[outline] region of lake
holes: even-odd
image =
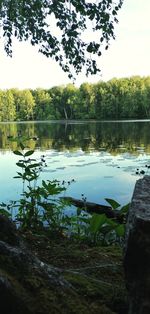
[[[136,180],[143,175],[135,173],[144,170],[146,174],[149,174],[150,154],[150,120],[141,120],[139,121],[106,121],[102,122],[82,121],[57,121],[35,122],[5,123],[0,123],[0,201],[6,202],[18,198],[22,190],[22,185],[20,180],[12,178],[16,175],[17,168],[16,163],[19,159],[19,156],[14,155],[12,151],[17,149],[17,142],[10,142],[11,137],[25,136],[29,138],[28,145],[31,149],[35,149],[35,156],[38,160],[41,155],[45,155],[47,166],[41,174],[41,179],[47,179],[51,180],[56,179],[67,182],[73,179],[76,181],[67,187],[66,195],[82,199],[81,198],[82,193],[90,201],[106,204],[105,198],[113,198],[123,205],[130,202]]]

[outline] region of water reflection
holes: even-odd
[[[104,197],[112,197],[123,203],[130,201],[136,179],[140,176],[136,176],[136,169],[142,168],[149,164],[150,144],[150,121],[136,122],[71,122],[66,123],[62,121],[58,122],[50,121],[52,122],[5,123],[0,123],[0,193],[1,191],[0,199],[4,200],[10,198],[14,198],[14,194],[18,194],[18,182],[12,179],[16,171],[15,163],[17,159],[10,151],[17,149],[17,142],[12,142],[8,139],[12,137],[25,136],[31,139],[27,143],[31,149],[36,149],[36,156],[45,153],[48,167],[43,172],[43,178],[48,179],[63,179],[67,181],[74,179],[76,183],[67,190],[68,195],[80,198],[81,193],[85,193],[89,200],[105,204]],[[146,174],[150,168],[146,168]]]
[[[39,148],[43,150],[52,149],[63,151],[67,150],[72,151],[76,151],[80,149],[85,152],[92,151],[106,151],[114,155],[119,154],[124,152],[140,154],[142,152],[150,152],[150,121],[141,122],[108,122],[92,123],[86,122],[82,123],[60,122],[43,122],[39,123],[33,122],[29,123],[0,123],[0,149],[7,150],[10,148],[13,149],[16,147],[16,143],[9,143],[9,137],[16,137],[22,135],[31,138],[39,138],[39,140],[36,144],[36,148]],[[35,144],[30,141],[30,147]]]

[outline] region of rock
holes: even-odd
[[[49,313],[51,308],[51,313],[60,313],[59,304],[62,306],[65,305],[65,300],[68,300],[66,307],[66,311],[69,313],[76,303],[79,304],[78,296],[73,288],[61,275],[61,270],[53,267],[42,262],[31,253],[23,244],[21,240],[19,242],[16,234],[16,230],[13,224],[8,220],[8,226],[3,228],[3,232],[7,232],[1,236],[3,240],[8,238],[9,230],[11,234],[11,240],[7,242],[0,241],[0,304],[1,314],[25,314],[32,313],[43,314]],[[69,297],[72,298],[72,305],[69,304]],[[6,223],[7,219],[0,218],[0,220]],[[78,305],[75,312],[73,313],[77,313]],[[81,304],[81,309],[85,307]],[[13,241],[13,245],[9,243]],[[64,313],[63,308],[61,313]]]
[[[16,228],[15,224],[6,217],[7,216],[0,215],[0,240],[3,241],[7,242],[8,243],[13,245],[17,245],[19,242],[19,237],[18,237]]]
[[[146,176],[142,179],[139,179],[136,183],[132,199],[127,222],[126,229],[126,235],[124,255],[124,263],[126,282],[127,287],[129,294],[129,314],[150,314],[150,176]]]

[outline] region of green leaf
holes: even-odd
[[[90,218],[82,217],[80,217],[80,221],[86,223],[86,224],[90,224],[91,220]]]
[[[116,233],[119,237],[123,237],[125,234],[125,225],[123,224],[119,224],[121,225],[118,225],[116,229],[115,228]]]
[[[58,186],[56,185],[58,184],[49,182],[48,184],[43,180],[42,179],[42,184],[44,188],[48,193],[50,195],[56,195],[63,191],[67,190],[66,189],[65,187]]]
[[[82,210],[81,208],[77,208],[77,216],[79,216],[81,214]]]
[[[34,168],[36,168],[40,166],[40,163],[35,163],[28,166],[29,169]]]
[[[123,214],[129,213],[128,212],[130,205],[130,203],[126,204],[125,206],[121,207],[120,212]]]
[[[0,206],[7,207],[7,204],[2,202],[1,204],[0,202]]]
[[[107,217],[106,223],[108,223],[106,224],[112,227],[112,229],[115,229],[118,225],[119,224],[112,219]]]
[[[23,156],[23,154],[19,151],[17,150],[12,152],[16,155]]]
[[[17,142],[17,138],[11,137],[10,137],[7,139],[11,142]]]
[[[21,178],[21,176],[15,176],[12,178]]]
[[[22,177],[22,173],[21,172],[17,172],[18,175]]]
[[[19,145],[22,150],[24,150],[25,147],[21,141],[19,144]]]
[[[100,229],[105,222],[106,222],[107,218],[105,214],[99,215],[100,214],[96,214],[92,215],[92,217],[90,221],[90,228],[91,232],[96,233],[98,231],[100,231]]]
[[[106,198],[104,199],[110,204],[113,209],[118,209],[116,208],[120,207],[120,204],[116,201],[112,199]]]
[[[45,189],[47,189],[47,185],[48,186],[45,181],[46,180],[42,180],[42,184]]]
[[[29,150],[31,151],[27,151],[24,155],[26,157],[32,155],[34,152],[34,150]]]
[[[107,225],[103,225],[100,230],[100,232],[104,235],[108,234],[109,233],[113,230],[114,230],[114,227],[110,225],[106,224]]]
[[[1,214],[9,218],[11,215],[7,210],[0,208],[0,214]]]
[[[22,163],[19,162],[15,164],[18,165],[16,166],[23,168],[27,167]]]

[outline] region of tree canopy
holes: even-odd
[[[39,51],[48,57],[53,57],[59,64],[66,73],[67,71],[70,78],[81,72],[84,66],[87,75],[90,74],[95,74],[100,70],[98,67],[95,56],[101,56],[103,49],[107,49],[111,38],[115,38],[114,29],[114,25],[118,22],[117,18],[118,10],[122,7],[123,0],[58,0],[60,1],[52,0],[0,0],[0,18],[1,34],[4,38],[4,48],[8,56],[12,56],[12,46],[13,38],[15,37],[20,41],[24,41],[29,40],[32,45],[38,45]],[[88,36],[92,30],[92,37]]]
[[[33,90],[20,90],[16,89],[4,90],[0,90],[0,122],[6,121],[49,120],[74,119],[72,120],[87,119],[103,120],[110,119],[150,119],[150,76],[148,77],[133,76],[128,78],[112,79],[107,82],[101,81],[95,84],[84,83],[78,88],[73,84],[69,84],[65,86],[56,86],[46,90],[41,88]]]

